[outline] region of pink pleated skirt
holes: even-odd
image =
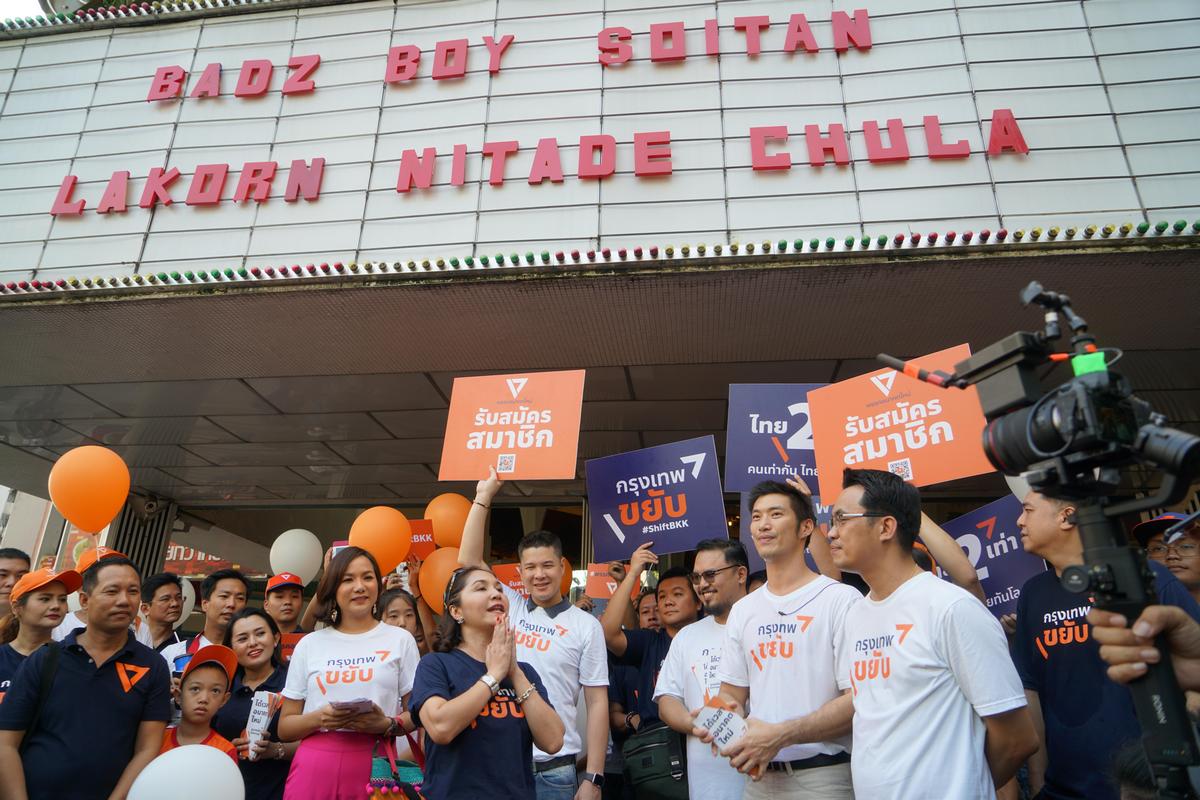
[[[329,732],[310,735],[302,741],[293,759],[284,790],[284,800],[363,800],[370,777],[372,749],[377,737],[367,734],[344,732]]]

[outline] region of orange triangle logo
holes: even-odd
[[[115,667],[123,688],[127,694],[145,675],[149,671],[149,667],[145,667],[117,662],[116,661]]]

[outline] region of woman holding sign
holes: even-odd
[[[350,545],[333,557],[317,588],[317,619],[330,626],[306,635],[297,644],[289,666],[279,724],[279,737],[286,741],[302,740],[294,757],[284,790],[284,800],[361,800],[371,775],[372,754],[381,741],[413,729],[404,712],[419,657],[414,637],[404,629],[381,622],[378,602],[383,583],[377,561],[366,550]]]
[[[230,689],[230,699],[213,718],[213,728],[237,747],[240,767],[246,789],[246,800],[281,800],[292,757],[298,748],[297,744],[280,742],[278,735],[279,707],[289,667],[279,659],[280,632],[274,620],[261,608],[245,608],[231,619],[223,643],[233,650],[239,662]],[[256,701],[267,706],[266,723],[258,736],[258,726],[249,725]],[[256,716],[261,720],[261,710]]]

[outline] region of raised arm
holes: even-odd
[[[922,512],[919,536],[938,565],[943,568],[955,584],[973,594],[982,602],[986,602],[986,597],[976,572],[960,546],[943,528],[932,521],[926,514]]]
[[[623,656],[629,644],[622,625],[631,606],[631,596],[640,579],[642,572],[651,564],[657,564],[658,558],[650,549],[654,542],[647,542],[636,549],[631,557],[631,565],[624,579],[610,600],[601,618],[607,648],[618,657]]]
[[[300,620],[299,625],[303,631],[310,632],[316,630],[317,618],[317,597],[315,592],[306,607]],[[332,547],[326,550],[323,560],[322,573],[328,569],[332,556]]]
[[[819,525],[815,525],[808,543],[808,549],[818,570],[821,574],[834,580],[840,581],[842,577],[842,571],[833,562],[830,551],[828,541]],[[813,496],[811,489],[798,473],[794,473],[791,477],[786,480],[787,484],[803,494],[812,500]]]
[[[498,478],[494,467],[489,467],[489,477],[478,482],[476,495],[467,517],[459,547],[459,565],[466,567],[486,567],[485,549],[486,525],[491,503],[503,484]]]

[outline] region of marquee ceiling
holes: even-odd
[[[136,489],[193,505],[358,505],[370,500],[417,506],[440,491],[469,491],[466,484],[437,484],[436,477],[451,384],[456,374],[587,367],[578,479],[585,459],[710,433],[723,451],[727,385],[738,382],[833,382],[876,368],[876,351],[912,357],[965,341],[980,347],[1015,329],[1040,327],[1040,314],[1020,306],[1016,294],[1031,278],[1071,295],[1103,344],[1126,349],[1121,367],[1141,394],[1179,426],[1200,434],[1200,283],[1195,249],[1107,246],[1013,253],[998,252],[880,261],[878,254],[800,263],[783,259],[736,264],[439,275],[401,283],[231,287],[215,294],[172,293],[128,298],[95,296],[0,303],[0,483],[42,494],[52,459],[76,444],[112,445],[131,465]],[[505,489],[512,501],[562,501],[584,494],[583,480],[516,482]],[[943,488],[953,494],[992,493],[998,480],[992,476]]]

